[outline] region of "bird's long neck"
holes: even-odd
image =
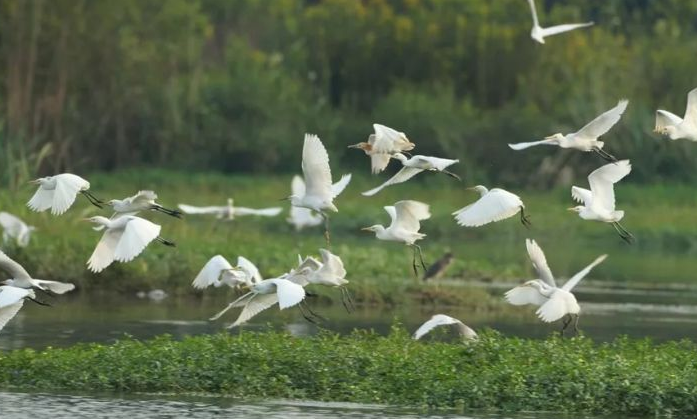
[[[408,158],[401,153],[396,153],[391,156],[403,163],[407,162]]]

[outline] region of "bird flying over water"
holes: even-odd
[[[528,0],[532,15],[533,23],[533,27],[531,31],[531,38],[539,43],[544,44],[545,42],[544,38],[573,30],[590,26],[594,24],[594,22],[567,24],[558,25],[550,27],[544,28],[539,25],[539,23],[534,0]]]
[[[218,287],[222,285],[226,285],[232,288],[238,288],[244,286],[250,287],[255,283],[261,282],[263,279],[259,272],[258,268],[250,261],[242,256],[238,256],[237,262],[237,266],[233,267],[222,255],[216,255],[207,262],[196,277],[192,283],[193,288],[198,289],[203,289],[211,286]]]
[[[62,282],[37,279],[33,278],[20,264],[12,259],[0,250],[0,268],[11,276],[10,278],[1,282],[5,285],[25,289],[35,288],[45,292],[49,292],[57,294],[63,294],[74,289],[74,284]]]
[[[418,340],[436,327],[450,325],[454,325],[460,335],[465,339],[471,340],[477,338],[476,332],[459,320],[443,314],[436,314],[418,328],[414,334],[412,339]]]

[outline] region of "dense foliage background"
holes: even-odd
[[[531,15],[525,0],[120,0],[0,0],[0,175],[3,185],[13,185],[37,174],[66,170],[95,171],[147,165],[170,168],[240,172],[298,171],[302,133],[317,132],[330,149],[331,157],[346,166],[365,165],[365,156],[344,146],[365,139],[376,121],[404,130],[418,145],[418,153],[460,157],[459,171],[469,179],[510,184],[530,183],[542,188],[565,182],[576,173],[583,175],[602,161],[591,156],[544,148],[515,153],[504,144],[574,130],[625,96],[631,100],[628,113],[607,138],[610,153],[634,160],[633,182],[659,179],[694,180],[697,157],[693,143],[661,141],[652,132],[654,111],[658,106],[683,114],[687,91],[697,86],[697,2],[690,0],[537,0],[542,25],[595,20],[596,26],[551,38],[544,47],[530,40]]]

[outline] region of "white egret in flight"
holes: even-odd
[[[0,212],[0,225],[3,229],[3,241],[6,245],[11,240],[15,240],[18,247],[26,247],[29,242],[31,234],[36,228],[28,225],[19,218],[7,212]]]
[[[29,182],[40,186],[27,204],[29,208],[35,211],[40,212],[50,209],[53,215],[60,215],[67,211],[74,202],[78,193],[83,195],[94,205],[101,209],[103,202],[92,195],[89,191],[90,183],[84,179],[76,175],[67,173],[44,177]]]
[[[441,172],[460,180],[459,176],[445,169],[449,166],[459,162],[459,160],[446,159],[428,156],[418,155],[408,158],[400,153],[395,153],[392,157],[402,162],[403,168],[399,171],[391,178],[378,187],[362,193],[365,196],[373,196],[384,188],[388,186],[405,182],[420,173],[426,170],[436,172]]]
[[[218,287],[222,285],[226,285],[232,288],[238,288],[244,286],[250,287],[254,284],[263,280],[257,267],[250,261],[242,256],[238,256],[236,267],[233,267],[222,255],[216,255],[207,262],[193,281],[192,286],[196,289],[203,289],[211,286]]]
[[[544,38],[550,36],[570,31],[576,29],[590,26],[594,24],[594,22],[567,24],[558,25],[546,28],[540,27],[535,6],[534,0],[528,0],[532,15],[533,23],[533,27],[531,31],[531,38],[536,41],[542,44],[545,44]]]
[[[460,226],[476,227],[508,218],[520,212],[521,223],[527,227],[531,224],[525,213],[524,205],[521,199],[516,195],[505,190],[497,188],[489,190],[481,185],[468,189],[476,191],[481,194],[479,200],[452,213]]]
[[[371,159],[371,170],[373,174],[383,171],[387,166],[393,154],[410,151],[415,147],[414,143],[410,142],[404,133],[380,124],[372,124],[375,132],[369,136],[368,142],[361,142],[348,147],[353,148],[362,149]]]
[[[297,231],[299,231],[306,227],[313,227],[322,224],[323,220],[321,216],[313,212],[307,208],[291,205],[289,217],[286,219],[289,223],[294,225]],[[303,196],[305,193],[305,184],[301,176],[295,175],[292,180],[291,185],[291,194],[297,196]]]
[[[142,190],[133,196],[125,198],[121,200],[115,199],[111,200],[105,203],[112,207],[115,212],[114,217],[124,215],[134,215],[141,211],[145,211],[149,210],[161,212],[174,217],[181,218],[181,212],[177,210],[168,209],[155,202],[157,196],[154,191],[148,190]]]
[[[178,206],[185,214],[204,215],[208,214],[215,215],[217,219],[232,220],[236,217],[249,215],[273,217],[281,213],[282,209],[281,207],[273,207],[260,209],[256,209],[234,206],[234,202],[232,198],[228,198],[226,206],[209,206],[201,207],[184,204],[178,204]]]
[[[29,299],[42,305],[48,305],[35,299],[35,295],[34,290],[15,287],[14,286],[2,285],[0,288],[0,332],[4,327],[18,312],[22,308],[25,299]]]
[[[697,141],[697,87],[688,93],[687,104],[684,119],[670,112],[660,109],[656,111],[656,120],[654,132],[669,136],[670,140],[685,139],[693,141]]]
[[[622,239],[628,243],[632,243],[635,237],[621,225],[619,221],[624,217],[624,211],[619,210],[615,210],[615,203],[614,184],[624,178],[631,170],[631,166],[629,160],[622,160],[615,163],[611,163],[603,166],[595,170],[587,177],[590,185],[590,190],[574,186],[570,189],[573,200],[584,204],[567,209],[571,211],[577,212],[582,219],[611,223]]]
[[[417,252],[421,263],[424,270],[428,269],[423,259],[421,247],[414,243],[418,240],[423,239],[427,235],[419,233],[420,225],[420,221],[430,218],[430,214],[429,205],[421,202],[410,200],[396,202],[393,206],[385,206],[384,208],[391,218],[391,224],[386,228],[379,224],[364,228],[361,230],[375,232],[376,237],[380,240],[393,241],[398,241],[410,246],[414,249],[412,264],[415,275],[418,275],[416,262]]]
[[[321,262],[312,257],[308,257],[301,261],[296,271],[305,273],[303,277],[306,281],[299,281],[300,285],[314,284],[337,288],[341,291],[342,304],[349,313],[355,309],[352,299],[346,285],[350,282],[345,279],[347,272],[340,257],[325,249],[319,249],[322,261]]]
[[[554,145],[564,148],[571,148],[586,152],[592,151],[598,153],[603,159],[613,162],[618,161],[615,157],[603,150],[604,142],[597,139],[608,132],[620,119],[628,104],[628,100],[624,99],[619,101],[615,107],[603,113],[576,132],[565,135],[557,133],[540,141],[518,143],[514,144],[509,144],[509,147],[515,150],[521,150],[538,145]]]
[[[294,194],[289,197],[292,205],[313,210],[321,215],[325,221],[325,238],[329,244],[329,218],[327,211],[339,212],[333,201],[346,187],[351,179],[351,174],[343,175],[339,181],[333,184],[329,161],[329,157],[325,148],[318,136],[311,134],[305,134],[302,156],[302,169],[306,186],[304,194],[300,196]]]
[[[461,336],[465,339],[471,340],[477,338],[476,332],[459,320],[443,314],[436,314],[418,328],[414,334],[413,339],[417,340],[429,332],[436,327],[448,325],[454,325]]]
[[[114,260],[121,262],[129,262],[139,255],[151,241],[156,240],[165,245],[175,247],[174,243],[159,236],[161,226],[139,217],[127,215],[112,219],[100,216],[93,216],[84,220],[97,224],[96,231],[105,230],[93,253],[87,263],[89,270],[96,273],[100,272],[110,265]]]
[[[578,332],[578,323],[580,308],[575,297],[571,291],[594,267],[604,261],[607,255],[601,255],[590,264],[570,278],[561,288],[557,287],[556,282],[542,250],[534,240],[526,239],[526,247],[533,266],[540,278],[529,281],[506,292],[504,297],[511,305],[534,305],[540,308],[535,312],[541,320],[548,323],[558,320],[566,316],[562,329],[562,336],[571,321],[575,317],[574,328]]]
[[[2,282],[5,285],[25,289],[35,288],[45,292],[49,292],[57,294],[63,294],[74,289],[74,284],[62,282],[37,279],[33,278],[21,265],[9,257],[4,252],[0,251],[0,268],[12,277]]]

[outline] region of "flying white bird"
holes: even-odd
[[[103,202],[95,197],[88,191],[90,187],[90,183],[84,179],[76,175],[67,173],[44,177],[29,182],[40,186],[27,204],[29,208],[35,211],[40,212],[50,209],[53,215],[60,215],[67,211],[74,202],[78,193],[83,195],[94,205],[101,209]]]
[[[518,196],[502,189],[496,188],[489,190],[481,185],[468,189],[476,191],[480,193],[480,199],[475,202],[452,213],[460,226],[476,227],[508,218],[520,212],[521,223],[527,227],[531,224],[525,213],[523,202]]]
[[[329,219],[327,211],[339,212],[333,201],[346,187],[351,179],[351,174],[343,175],[339,181],[333,184],[327,151],[317,135],[305,134],[302,156],[302,169],[306,186],[305,193],[301,196],[293,194],[289,198],[292,205],[313,210],[321,215],[325,221],[325,238],[329,244]]]
[[[96,273],[100,272],[110,265],[114,260],[121,262],[129,262],[141,253],[151,241],[156,240],[165,245],[174,247],[175,243],[159,237],[161,226],[136,216],[126,215],[114,219],[98,216],[88,218],[84,220],[97,224],[96,231],[105,230],[93,253],[87,263],[89,270]]]
[[[311,209],[290,205],[290,213],[287,221],[295,226],[297,232],[304,228],[316,226],[322,224],[323,219],[320,215],[313,213]],[[291,194],[297,196],[303,196],[305,193],[305,184],[301,176],[295,175],[292,180],[291,185]]]
[[[391,156],[396,153],[411,151],[416,145],[408,140],[405,134],[383,125],[379,124],[372,124],[375,132],[369,136],[368,142],[361,142],[348,147],[353,148],[362,149],[371,159],[371,170],[373,174],[379,173],[385,169],[389,163]]]
[[[123,215],[134,215],[141,211],[145,211],[149,210],[161,212],[174,217],[181,218],[181,212],[176,210],[168,209],[155,202],[157,196],[154,191],[146,190],[142,190],[133,196],[125,198],[121,200],[115,199],[111,200],[105,203],[113,208],[115,213],[112,218]]]
[[[421,247],[414,243],[418,240],[423,239],[427,235],[419,233],[420,225],[420,221],[430,218],[430,214],[429,205],[421,202],[410,200],[396,202],[393,206],[385,206],[384,208],[391,218],[391,224],[386,228],[381,225],[375,225],[361,229],[367,231],[375,232],[378,239],[389,241],[398,241],[410,246],[414,249],[412,264],[415,275],[418,275],[416,262],[417,252],[421,263],[424,270],[428,269],[423,259]]]
[[[35,279],[18,263],[5,254],[4,252],[0,251],[0,268],[11,276],[11,278],[1,282],[5,285],[25,289],[36,288],[45,292],[51,292],[57,294],[63,294],[74,289],[74,284],[47,280]]]
[[[656,120],[654,132],[669,136],[670,140],[685,139],[693,141],[697,141],[697,87],[688,93],[687,104],[684,119],[670,112],[663,110],[657,110],[656,115]]]
[[[337,288],[341,291],[342,304],[349,313],[355,309],[352,299],[346,285],[350,282],[345,279],[347,272],[340,257],[325,249],[319,249],[322,261],[321,262],[312,257],[308,257],[303,260],[299,256],[299,265],[295,272],[305,273],[297,282],[304,286],[308,284],[314,284]]]
[[[217,219],[232,220],[236,217],[241,216],[251,215],[273,217],[281,213],[282,209],[281,207],[273,207],[261,209],[255,209],[244,207],[233,206],[234,202],[232,198],[228,198],[226,206],[211,206],[201,207],[184,204],[178,204],[178,207],[186,214],[204,215],[209,214],[215,215]]]
[[[395,153],[392,157],[402,162],[403,168],[399,171],[391,178],[378,187],[362,193],[365,196],[373,196],[384,188],[388,186],[405,182],[425,170],[436,172],[441,172],[460,180],[459,176],[445,169],[449,166],[459,162],[459,160],[455,160],[419,155],[408,158],[400,153]]]
[[[535,6],[534,0],[528,0],[532,15],[533,21],[533,27],[531,31],[531,38],[536,41],[542,44],[545,44],[544,38],[550,36],[570,31],[575,29],[587,27],[593,25],[594,22],[579,23],[573,24],[564,24],[546,28],[542,28],[539,24]]]
[[[250,261],[242,256],[238,256],[236,267],[233,267],[222,255],[216,255],[207,262],[193,281],[192,286],[196,289],[203,289],[210,286],[219,287],[222,285],[226,285],[232,288],[238,288],[244,286],[250,287],[254,284],[263,280],[256,266]]]
[[[589,190],[572,185],[571,192],[572,197],[575,201],[585,204],[567,209],[571,211],[577,212],[582,219],[611,223],[622,239],[628,243],[632,243],[635,237],[618,222],[624,217],[624,211],[619,210],[615,210],[615,203],[614,184],[624,178],[631,170],[631,166],[629,160],[622,160],[615,163],[611,163],[603,166],[593,171],[588,177],[589,184],[591,189]]]
[[[529,304],[539,306],[536,313],[542,321],[549,323],[567,316],[563,324],[562,335],[572,320],[572,315],[575,319],[574,328],[578,332],[578,322],[580,307],[571,291],[594,267],[604,261],[607,255],[601,255],[590,264],[570,278],[561,288],[557,287],[556,282],[542,250],[534,240],[526,239],[526,247],[533,266],[540,278],[529,281],[506,292],[505,299],[512,305],[525,305]]]
[[[31,234],[35,229],[35,226],[30,226],[25,223],[19,218],[7,212],[0,212],[0,225],[3,229],[3,243],[8,244],[13,238],[19,247],[26,247],[29,242]]]
[[[417,340],[429,332],[436,327],[448,325],[455,325],[458,332],[464,339],[476,339],[477,335],[475,331],[457,319],[443,314],[436,314],[418,328],[414,334],[413,339]]]
[[[509,144],[509,147],[515,150],[521,150],[538,145],[554,145],[564,148],[571,148],[586,152],[592,151],[598,153],[603,159],[613,162],[618,161],[615,157],[603,150],[604,142],[597,139],[608,132],[620,119],[628,104],[628,100],[624,99],[619,101],[615,107],[605,112],[583,127],[579,131],[565,135],[557,133],[540,141],[518,143],[514,144]]]
[[[6,285],[2,285],[0,288],[0,331],[15,316],[22,307],[25,299],[29,299],[42,305],[47,305],[42,303],[35,299],[35,294],[33,290],[20,288]]]

